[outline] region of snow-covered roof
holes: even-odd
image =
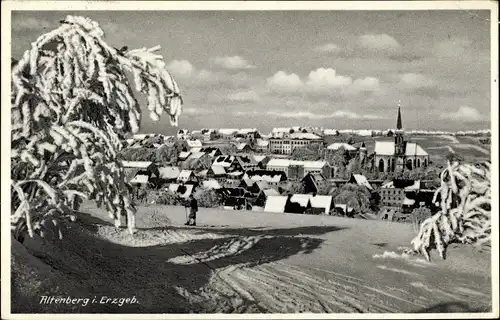
[[[134,134],[132,138],[132,139],[137,140],[143,140],[148,136],[150,136],[150,134]]]
[[[324,129],[323,132],[324,135],[336,135],[337,131],[338,130],[332,129]]]
[[[256,145],[260,147],[267,147],[269,145],[269,141],[267,140],[257,139],[256,141]]]
[[[149,167],[152,163],[151,161],[122,161],[123,167],[126,168],[138,168],[145,169]]]
[[[190,152],[193,153],[197,153],[201,152],[201,149],[203,148],[198,147],[194,147],[190,149]]]
[[[216,165],[224,167],[230,167],[235,159],[235,157],[234,156],[222,155],[217,157],[216,157],[214,161],[213,160],[213,165]]]
[[[178,190],[181,185],[177,184],[170,184],[168,187],[168,189],[174,193],[175,193],[179,194],[180,197],[186,199],[190,196],[193,190],[193,185],[182,185],[182,187],[185,187],[185,192],[180,194],[179,193]]]
[[[187,146],[190,148],[201,148],[202,146],[202,144],[200,140],[186,140]]]
[[[198,159],[205,155],[205,153],[203,152],[191,152],[190,156],[187,158],[192,159]]]
[[[321,208],[325,209],[324,213],[329,215],[331,205],[332,203],[332,196],[318,195],[314,196],[311,196],[310,201],[311,207],[316,208]]]
[[[287,202],[288,197],[286,196],[269,196],[266,201],[264,211],[267,212],[284,213],[285,209],[285,206]]]
[[[192,152],[184,151],[179,153],[179,158],[182,159],[187,159],[191,153]]]
[[[255,174],[250,177],[251,180],[256,181],[262,181],[274,183],[277,183],[281,181],[281,175],[277,174],[273,175],[263,174]],[[244,177],[248,177],[248,174],[245,174]]]
[[[266,189],[262,191],[266,197],[274,196],[278,196],[280,195],[279,192],[274,189]]]
[[[190,177],[193,173],[193,171],[191,170],[182,170],[179,175],[178,178],[178,180],[186,180],[190,178]]]
[[[244,172],[238,171],[233,171],[235,172],[231,172],[227,173],[227,175],[232,177],[236,177],[240,176],[244,174]]]
[[[394,155],[395,153],[395,145],[393,141],[375,141],[375,145],[374,152],[377,155]]]
[[[292,165],[297,166],[304,166],[304,168],[311,169],[320,169],[324,167],[328,163],[325,161],[301,161],[285,159],[279,159],[275,158],[277,159],[272,159],[268,162],[267,167],[288,167]]]
[[[414,199],[410,199],[405,197],[405,199],[403,201],[403,205],[407,205],[410,206],[414,204],[415,202],[415,200]]]
[[[373,188],[364,175],[358,174],[353,174],[354,179],[358,185],[362,185],[366,187],[370,190],[373,190]]]
[[[255,128],[242,128],[244,129],[239,129],[238,132],[240,134],[244,134],[253,133],[259,131]]]
[[[256,162],[260,162],[262,161],[267,157],[264,155],[253,155],[253,159],[254,158]]]
[[[225,129],[219,129],[218,132],[223,135],[230,135],[234,134],[238,132],[238,129],[229,129],[223,128]]]
[[[210,180],[206,180],[202,181],[202,187],[206,189],[221,189],[222,187],[219,183],[219,182],[213,179],[208,179]]]
[[[215,175],[222,175],[226,174],[226,172],[223,166],[217,165],[212,165],[211,168]]]
[[[259,189],[264,190],[269,188],[269,186],[267,182],[262,180],[260,181],[251,180],[257,185]],[[247,174],[246,176],[248,177]]]
[[[416,143],[408,142],[406,145],[406,150],[405,152],[406,156],[428,156],[428,153]]]
[[[405,187],[404,188],[405,191],[410,191],[419,190],[421,185],[420,180],[415,180],[413,184]],[[394,181],[391,181],[386,183],[381,186],[382,189],[388,189],[386,188],[392,189],[390,188],[395,188],[394,183]]]
[[[158,168],[158,177],[162,179],[168,180],[169,179],[177,179],[180,173],[180,169],[177,167],[169,166],[167,167],[162,167]]]
[[[199,171],[196,175],[200,177],[206,177],[207,173],[208,173],[208,169],[204,169],[206,170]]]
[[[320,139],[322,138],[317,135],[312,133],[308,133],[297,132],[290,134],[290,138],[293,139],[299,139],[316,140]]]
[[[327,149],[332,150],[337,150],[341,148],[343,148],[348,151],[353,151],[357,149],[351,145],[350,145],[346,143],[342,143],[336,142],[337,143],[333,143],[328,146]]]
[[[311,195],[305,194],[295,194],[290,197],[290,202],[294,203],[298,203],[303,207],[307,207],[309,200],[311,197]]]
[[[130,184],[146,184],[148,183],[149,179],[148,175],[136,175],[132,180],[131,178]]]
[[[243,150],[247,145],[247,143],[241,143],[237,144],[236,148],[238,149],[236,150]]]

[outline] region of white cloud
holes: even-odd
[[[307,82],[306,83],[307,86],[314,91],[321,91],[346,87],[352,84],[352,78],[346,76],[342,76],[337,74],[335,69],[329,68],[319,68],[314,70],[309,73]]]
[[[186,60],[172,60],[165,68],[175,76],[187,78],[192,76],[194,69],[193,65],[188,61]]]
[[[337,74],[336,70],[331,68],[319,68],[311,71],[306,79],[302,80],[298,75],[293,73],[289,74],[283,71],[279,71],[273,76],[268,78],[266,82],[268,89],[279,92],[291,92],[296,91],[303,92],[305,91],[315,93],[327,94],[341,90],[342,93],[349,94],[356,94],[362,92],[376,92],[380,90],[380,83],[378,79],[373,77],[367,77],[353,80],[351,77]]]
[[[378,79],[373,77],[364,77],[366,78],[358,79],[354,80],[353,85],[353,90],[356,92],[370,92],[379,91],[380,89],[380,83]]]
[[[442,118],[454,120],[464,122],[471,122],[478,121],[482,119],[482,117],[480,113],[477,109],[471,107],[465,106],[460,106],[456,112],[442,114]]]
[[[400,45],[397,40],[387,34],[367,34],[359,37],[358,41],[360,45],[368,49],[380,51],[391,50],[395,50],[400,49]]]
[[[400,76],[401,80],[401,84],[406,87],[413,88],[419,88],[428,87],[434,85],[434,81],[426,76],[422,74],[416,73],[406,73]]]
[[[239,56],[225,56],[223,57],[217,57],[212,60],[215,64],[227,69],[248,69],[255,68],[255,66],[250,63],[250,62]]]
[[[315,47],[314,50],[314,51],[318,52],[327,53],[336,53],[340,51],[340,47],[338,45],[330,43],[328,43],[323,45]]]
[[[268,88],[272,90],[279,91],[293,91],[303,86],[303,82],[298,75],[293,73],[289,74],[283,71],[279,71],[271,77],[267,78],[266,83]]]
[[[248,91],[242,91],[227,95],[227,99],[230,101],[237,102],[252,102],[260,100],[259,96],[255,91],[251,90],[246,90]]]

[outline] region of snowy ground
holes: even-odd
[[[408,245],[414,233],[410,225],[378,221],[347,219],[335,217],[200,209],[196,228],[184,228],[185,212],[183,207],[141,207],[137,219],[138,232],[133,239],[123,230],[116,230],[102,211],[87,204],[80,216],[80,224],[69,228],[73,231],[57,249],[75,263],[57,267],[57,272],[64,273],[64,283],[74,281],[71,290],[99,294],[127,296],[135,295],[140,303],[104,311],[115,312],[274,312],[281,313],[316,312],[490,312],[491,302],[490,251],[480,252],[468,247],[452,248],[446,261],[435,258],[430,264],[418,257],[404,257],[399,254],[398,247]],[[97,306],[91,305],[76,311],[83,312],[98,312]],[[48,265],[54,264],[55,254],[51,255]]]

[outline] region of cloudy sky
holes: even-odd
[[[184,96],[184,112],[180,120],[180,127],[188,128],[223,127],[228,128],[257,127],[266,132],[276,126],[309,125],[340,129],[383,129],[396,127],[397,101],[401,100],[403,123],[406,129],[445,130],[470,130],[490,128],[490,27],[488,11],[289,11],[246,12],[242,11],[106,12],[14,12],[12,16],[12,57],[19,57],[39,35],[56,27],[67,14],[84,15],[100,23],[108,42],[116,47],[126,45],[130,48],[161,46],[169,71],[176,77]],[[142,132],[173,132],[166,118],[154,123],[145,115],[142,125]]]

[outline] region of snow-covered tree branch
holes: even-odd
[[[25,220],[30,235],[39,227],[42,220],[68,214],[76,201],[83,197],[95,200],[98,205],[103,205],[118,227],[122,215],[127,216],[129,230],[133,233],[135,208],[129,197],[130,188],[126,182],[123,168],[118,155],[122,147],[122,139],[126,134],[138,132],[141,118],[141,110],[127,77],[131,73],[135,83],[135,89],[146,96],[150,117],[156,121],[165,111],[172,125],[176,126],[182,109],[182,98],[177,84],[165,68],[165,64],[161,55],[156,54],[160,47],[138,49],[127,51],[125,47],[119,51],[103,41],[104,33],[97,23],[84,17],[67,16],[60,27],[39,37],[12,68],[12,216],[12,224]]]
[[[440,256],[445,260],[447,247],[451,243],[464,243],[480,245],[490,241],[491,233],[491,200],[490,163],[486,162],[477,165],[454,163],[448,163],[448,167],[444,169],[440,176],[441,186],[435,193],[433,201],[442,208],[439,212],[422,222],[419,233],[412,241],[414,250],[424,254],[427,260],[430,260],[429,250],[437,249]]]

